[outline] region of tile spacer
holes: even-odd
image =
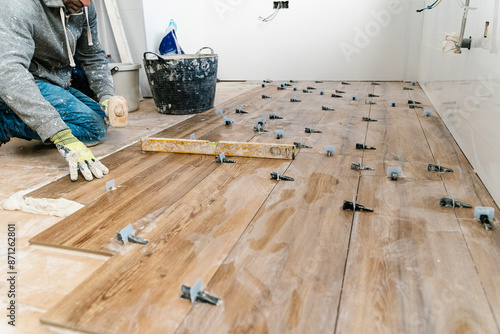
[[[227,117],[228,116],[224,116],[224,119],[223,117],[225,125],[230,125],[234,122],[233,121],[232,119]]]
[[[244,114],[248,113],[247,111],[243,111],[242,108],[243,107],[240,107],[236,109],[235,112],[239,114]]]
[[[293,90],[296,91],[298,90],[298,86],[293,86]]]
[[[196,138],[195,133],[194,133],[190,135],[190,139],[192,140],[196,140]]]
[[[322,110],[329,111],[333,111],[336,109],[331,108],[326,105],[324,106],[322,106]]]
[[[303,89],[303,93],[313,93],[307,89]]]
[[[326,145],[325,147],[324,145],[324,150],[327,156],[329,157],[336,153],[336,147],[331,145]]]
[[[423,109],[423,107],[415,104],[410,104],[409,107],[411,109]]]
[[[493,227],[491,222],[493,221],[494,217],[494,208],[490,207],[475,207],[474,216],[475,219],[479,219],[479,221],[483,224],[484,228],[488,230],[492,230]]]
[[[316,80],[318,81],[315,81],[315,83],[322,83],[324,82],[320,80]]]
[[[115,188],[115,179],[113,179],[107,182],[106,183],[106,192],[110,192],[108,191],[116,189]]]
[[[398,179],[402,174],[402,169],[398,167],[388,167],[387,172],[387,176],[391,178],[392,181],[397,181]]]
[[[216,115],[223,115],[223,110],[221,109],[216,109]]]
[[[351,95],[351,100],[356,101],[357,101],[357,97],[359,96],[356,95]]]
[[[206,293],[201,291],[202,285],[202,279],[200,278],[191,288],[185,285],[181,285],[181,298],[189,300],[193,303],[197,302],[206,303],[217,306],[222,303],[222,299],[212,296]]]
[[[390,104],[392,107],[396,107],[397,103],[397,101],[395,100],[390,100]]]
[[[276,138],[278,139],[282,139],[285,135],[285,131],[281,130],[276,130]]]
[[[266,87],[266,83],[264,82],[262,82],[262,86],[263,88]]]
[[[431,117],[433,113],[434,112],[430,109],[424,109],[424,116],[429,117]]]
[[[299,100],[295,97],[294,97],[290,99],[290,102],[301,102],[303,101]]]
[[[378,122],[378,120],[372,119],[369,117],[362,117],[362,121],[373,122]]]
[[[379,85],[381,84],[374,81],[370,84],[373,85]]]
[[[131,224],[128,225],[128,226],[123,229],[118,231],[117,233],[117,237],[118,241],[122,241],[125,246],[128,242],[141,244],[144,245],[148,243],[148,241],[135,235],[134,232],[133,228]]]
[[[370,93],[369,92],[368,97],[379,97],[379,95],[375,95],[375,94]]]
[[[262,99],[269,99],[272,98],[267,95],[267,94],[263,94],[262,97]]]
[[[264,119],[260,118],[258,118],[257,121],[257,123],[261,125],[262,126],[263,126],[267,123],[266,122]]]
[[[319,93],[321,95],[325,95],[325,90],[320,90]]]
[[[270,176],[271,180],[277,180],[290,181],[294,181],[294,178],[282,175],[281,172],[280,168],[278,168],[277,172],[271,172]]]

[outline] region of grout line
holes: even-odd
[[[334,329],[333,333],[337,333],[341,306],[347,269],[351,246],[353,230],[354,228],[354,221],[356,216],[356,212],[354,209],[352,217],[351,226],[348,241],[345,260],[344,268],[343,272],[341,285],[339,299],[337,307],[337,312]],[[357,188],[356,189],[356,196],[359,195],[359,192],[362,175],[361,171],[359,171]],[[364,143],[366,144],[366,139],[368,134],[369,124],[371,122],[367,122],[365,137]],[[365,150],[363,149],[362,159],[362,163],[364,162],[364,158]],[[372,105],[369,105],[369,116],[370,117]],[[375,86],[372,87],[372,93],[375,89]]]

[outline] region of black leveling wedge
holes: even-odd
[[[332,93],[331,97],[336,98],[342,98],[342,96],[341,95],[333,94]]]
[[[322,131],[316,130],[311,127],[307,127],[309,128],[305,128],[305,133],[322,133]]]
[[[356,149],[373,150],[377,150],[375,149],[377,148],[373,147],[360,143],[356,143]]]
[[[335,93],[340,94],[345,94],[345,91],[337,90],[335,90]]]
[[[356,170],[374,170],[374,168],[364,165],[363,165],[360,163],[356,163],[352,162],[351,165],[351,169]]]
[[[222,301],[221,299],[210,295],[204,292],[200,291],[196,294],[196,298],[195,301],[198,302],[210,304],[215,306],[219,305]],[[191,288],[185,285],[181,285],[181,298],[191,300]]]
[[[301,142],[295,142],[293,143],[295,147],[300,148],[312,148],[312,146],[306,145]]]
[[[443,167],[438,164],[438,165],[433,164],[429,164],[428,167],[428,171],[439,172],[449,172],[453,173],[454,171],[452,169]]]
[[[270,175],[270,179],[272,180],[293,181],[294,181],[294,178],[282,175],[279,169],[278,168],[278,172],[271,172]]]
[[[493,228],[492,223],[491,225],[490,219],[488,215],[480,215],[479,219],[482,224],[483,224],[484,228],[488,230],[492,230]]]
[[[362,205],[356,203],[354,208],[354,204],[353,202],[345,201],[344,199],[343,206],[343,210],[347,210],[363,212],[372,212],[374,211],[372,208],[366,207]]]
[[[456,201],[450,198],[444,198],[444,197],[440,199],[440,205],[443,207],[451,207],[468,208],[472,208],[472,206],[468,204],[462,202]]]
[[[362,121],[373,122],[377,122],[379,121],[375,119],[371,119],[370,117],[362,117]]]
[[[226,158],[224,153],[222,152],[221,154],[216,156],[215,158],[216,162],[221,163],[236,163],[236,161],[229,159]]]

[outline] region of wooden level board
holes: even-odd
[[[219,155],[222,153],[229,157],[244,157],[267,158],[291,160],[295,157],[295,146],[292,144],[274,144],[243,142],[212,142],[205,140],[167,139],[169,138],[147,138],[142,140],[142,147],[143,151],[175,153],[194,154]]]
[[[93,333],[172,333],[190,310],[192,303],[179,297],[181,284],[193,285],[199,277],[208,283],[277,183],[269,178],[269,171],[280,167],[285,171],[288,161],[265,159],[244,159],[239,164],[223,164],[158,218],[155,222],[156,227],[141,233],[149,242],[146,246],[128,244],[122,252],[118,253],[43,317],[42,323]]]
[[[471,332],[492,333],[498,330],[468,249],[452,209],[439,207],[439,196],[446,192],[441,181],[417,181],[395,182],[379,177],[361,177],[359,203],[375,208],[375,213],[356,213],[354,223],[341,300],[339,317],[336,333],[440,333],[444,332],[457,333]]]

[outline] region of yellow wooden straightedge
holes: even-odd
[[[295,155],[295,146],[288,144],[257,143],[249,142],[212,142],[205,140],[171,139],[164,138],[146,138],[142,140],[142,150],[147,151],[177,153],[217,155],[224,153],[226,156],[241,157],[271,158],[276,159],[294,159]]]

